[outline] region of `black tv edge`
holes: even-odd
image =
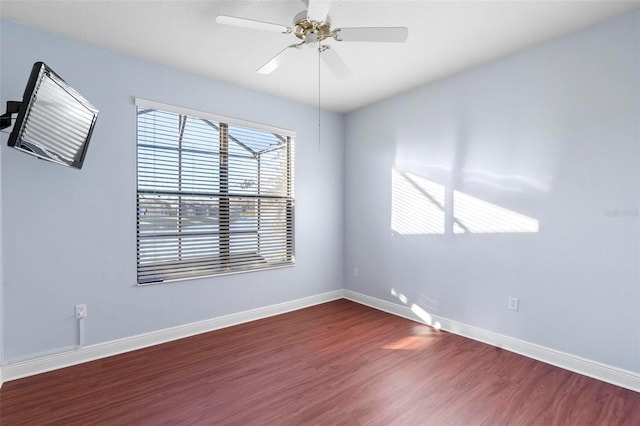
[[[82,167],[99,111],[43,62],[35,62],[25,89],[22,102],[14,101],[7,101],[7,112],[0,117],[0,129],[11,126],[11,114],[17,114],[8,142],[9,146],[44,160],[79,169]]]

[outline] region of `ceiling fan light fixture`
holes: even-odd
[[[315,31],[309,31],[305,36],[305,45],[310,48],[314,48],[318,47],[319,43],[319,39],[317,33],[313,32]]]

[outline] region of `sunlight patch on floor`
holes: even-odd
[[[416,350],[421,348],[434,340],[437,337],[435,336],[414,335],[402,338],[396,341],[383,346],[384,349],[395,350]]]

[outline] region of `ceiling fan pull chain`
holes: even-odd
[[[323,45],[322,47],[318,41],[318,55],[317,59],[318,65],[318,150],[320,153],[321,143],[321,102],[321,59],[320,55],[322,51]]]

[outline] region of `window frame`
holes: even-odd
[[[212,277],[290,267],[295,266],[295,185],[294,146],[295,132],[290,130],[267,125],[158,102],[135,97],[136,117],[136,243],[136,253],[137,285],[141,286]],[[139,113],[140,109],[146,109],[200,119],[198,120],[217,122],[220,126],[220,144],[217,152],[220,162],[218,187],[218,226],[222,226],[217,233],[218,257],[211,257],[209,268],[199,273],[192,273],[187,276],[179,276],[178,272],[174,271],[156,279],[145,279],[141,270],[146,270],[144,266],[153,268],[153,263],[141,265],[141,227],[140,204],[141,196],[148,195],[149,190],[141,190],[139,123]],[[247,195],[254,197],[258,206],[263,202],[263,198],[270,197],[284,204],[285,219],[280,219],[280,223],[285,231],[285,242],[281,244],[286,249],[287,258],[283,262],[261,265],[259,261],[244,261],[232,268],[224,260],[225,255],[229,261],[229,239],[235,234],[229,229],[228,218],[229,209],[224,210],[224,205],[230,206],[228,186],[234,176],[244,176],[230,173],[228,161],[229,149],[221,149],[223,143],[228,145],[231,137],[228,131],[230,125],[261,132],[271,133],[285,141],[286,164],[283,175],[286,179],[286,196]],[[260,238],[260,228],[257,228],[256,247],[256,256],[259,256]],[[192,196],[197,193],[181,192],[178,198]],[[181,240],[182,230],[178,223],[176,233]],[[257,212],[255,218],[259,224],[263,215]],[[175,259],[175,269],[180,269],[181,261]],[[181,247],[176,252],[180,257]],[[179,176],[176,182],[182,183]],[[221,165],[227,161],[226,167]],[[177,201],[181,207],[182,201]],[[241,195],[233,194],[236,198]],[[180,153],[181,148],[177,148]],[[225,220],[225,210],[227,215]]]

